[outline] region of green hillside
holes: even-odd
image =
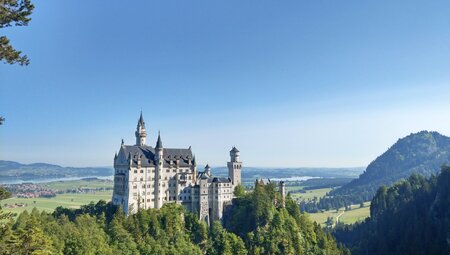
[[[442,165],[450,163],[450,138],[435,132],[422,131],[398,140],[393,146],[371,163],[369,165],[366,170],[359,178],[354,180],[340,188],[335,190],[330,193],[331,196],[343,198],[349,204],[353,204],[372,199],[377,189],[383,185],[391,185],[395,182],[408,177],[413,173],[417,173],[426,176],[437,173]]]

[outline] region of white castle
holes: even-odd
[[[136,140],[136,145],[125,145],[123,140],[118,154],[114,158],[114,187],[112,203],[122,207],[126,214],[136,213],[138,209],[160,208],[166,203],[175,203],[183,205],[189,211],[198,213],[200,219],[209,223],[222,218],[224,208],[232,202],[234,188],[241,183],[241,172],[242,164],[239,150],[234,146],[230,152],[231,161],[227,163],[228,169],[228,178],[220,177],[213,177],[208,164],[203,172],[198,172],[195,158],[190,147],[186,149],[164,148],[159,133],[155,148],[146,144],[146,132],[144,119],[141,113],[135,134]]]

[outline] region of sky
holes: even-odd
[[[400,138],[422,130],[434,130],[450,137],[450,1],[383,0],[371,1],[211,1],[134,1],[126,5],[124,1],[35,1],[35,9],[29,26],[0,29],[0,33],[9,37],[13,46],[27,54],[31,62],[29,66],[0,64],[0,115],[7,119],[0,129],[0,159],[18,161],[23,163],[44,162],[70,166],[112,166],[114,153],[119,150],[121,139],[127,144],[135,144],[134,132],[142,109],[148,133],[147,144],[154,146],[159,130],[165,147],[184,148],[191,146],[199,163],[225,167],[232,145],[239,149],[245,166],[270,167],[343,167],[366,166]]]

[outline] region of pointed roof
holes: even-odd
[[[138,125],[141,125],[145,127],[145,122],[143,118],[142,111],[141,109],[140,116],[140,117],[138,121]]]
[[[158,132],[158,137],[156,145],[155,149],[156,148],[163,148],[162,141],[161,142],[160,132]]]
[[[205,169],[210,169],[210,167],[208,163],[205,167]]]
[[[235,153],[240,151],[235,147],[233,146],[232,150],[229,152],[234,152]]]

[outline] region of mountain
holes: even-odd
[[[97,176],[111,176],[113,172],[112,168],[104,167],[62,167],[62,166],[44,163],[22,164],[17,162],[11,161],[0,160],[0,183],[9,181],[14,180],[21,180],[25,181],[41,179],[62,178],[80,177]]]
[[[357,202],[359,203],[361,199],[365,201],[372,199],[377,189],[383,185],[390,185],[399,180],[404,178],[408,178],[412,173],[417,173],[426,176],[438,173],[442,165],[450,163],[450,137],[444,136],[436,132],[421,131],[421,132],[409,135],[399,140],[390,148],[386,152],[370,163],[365,172],[360,175],[359,178],[330,193],[333,197],[342,196],[349,198],[353,203]]]

